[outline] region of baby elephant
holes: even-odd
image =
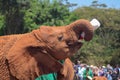
[[[82,45],[81,38],[82,36],[80,35],[84,32],[85,34],[84,39],[85,41],[89,41],[92,39],[93,35],[93,27],[89,21],[88,20],[80,19],[68,25],[64,26],[57,27],[55,26],[51,27],[49,26],[42,26],[38,29],[32,31],[32,32],[24,34],[14,35],[0,36],[0,47],[1,45],[0,52],[0,80],[34,80],[39,76],[43,74],[46,74],[55,72],[59,72],[64,66],[64,64],[62,64],[58,61],[60,60],[64,60],[69,57],[76,53],[81,47]]]

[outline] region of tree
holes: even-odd
[[[25,18],[24,16],[25,24],[25,29],[26,31],[30,31],[36,28],[38,28],[38,26],[43,25],[47,25],[52,26],[56,25],[57,26],[68,24],[69,20],[70,19],[68,19],[70,15],[69,8],[63,4],[60,4],[62,3],[58,1],[60,0],[55,0],[51,2],[49,1],[51,0],[39,0],[39,2],[37,2],[33,0],[31,0],[30,3],[30,7],[25,13]]]
[[[2,28],[4,27],[4,17],[1,13],[0,15],[0,35],[4,35],[3,34]]]
[[[68,5],[72,4],[67,2],[69,1],[65,0],[62,1],[58,0],[51,0],[53,1],[47,0],[29,0],[31,1],[27,0],[9,0],[3,1],[5,0],[0,0],[0,6],[1,12],[4,16],[4,21],[5,21],[4,25],[1,29],[1,31],[5,34],[3,35],[12,34],[28,32],[34,29],[38,28],[38,26],[43,25],[64,25],[69,23],[70,22],[69,20],[69,16],[71,15],[69,11],[69,7]],[[66,4],[65,4],[61,2],[66,1]]]
[[[9,0],[3,1],[5,0],[0,0],[0,4],[1,2],[0,7],[1,12],[4,16],[4,22],[5,20],[4,28],[2,28],[3,34],[5,35],[18,33],[22,33],[22,32],[24,28],[23,29],[24,25],[23,27],[24,21],[23,22],[24,13],[22,13],[20,9],[23,8],[19,5],[21,4],[16,1],[18,0]]]
[[[99,8],[106,8],[107,6],[108,5],[101,3],[103,4],[98,3],[98,0],[94,0],[90,6],[92,7]]]
[[[120,27],[117,25],[120,25],[120,19],[118,19],[120,12],[120,10],[112,9],[101,8],[85,7],[81,7],[73,11],[74,15],[77,16],[78,20],[80,18],[82,18],[90,20],[93,18],[97,18],[100,22],[101,23],[101,27],[95,31],[95,35],[93,39],[93,40],[88,43],[85,43],[84,45],[77,54],[73,57],[76,58],[80,60],[89,64],[95,64],[97,65],[102,64],[106,64],[108,63],[115,64],[112,62],[116,60],[112,60],[115,58],[116,59],[118,60],[114,63],[118,63],[119,59],[117,56],[117,53],[119,53],[120,45],[119,40],[120,42],[120,36],[119,38],[120,32]],[[114,54],[114,57],[113,56]]]

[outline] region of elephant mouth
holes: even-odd
[[[84,38],[80,35],[77,36],[78,39],[73,41],[68,42],[67,45],[70,51],[70,52],[74,53],[79,50],[82,46],[84,42]]]
[[[83,39],[80,39],[76,40],[77,41],[67,43],[68,47],[68,48],[72,48],[73,50],[73,48],[77,49],[81,48],[82,44],[83,46],[84,40]]]
[[[74,54],[81,48],[83,44],[81,40],[77,40],[79,41],[74,42],[74,44],[68,44],[68,49],[69,49],[68,53],[70,53],[68,55],[70,56]]]

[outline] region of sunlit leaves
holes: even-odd
[[[60,0],[52,0],[54,1],[46,0],[40,0],[36,1],[38,0],[34,1],[36,0],[31,0],[30,3],[30,8],[26,10],[28,11],[25,12],[25,18],[24,16],[25,24],[25,30],[26,28],[29,32],[30,31],[36,28],[41,25],[45,25],[54,26],[54,25],[58,26],[67,24],[68,18],[70,14],[68,7],[67,7],[63,4],[61,5],[59,1]],[[33,25],[30,24],[35,24]]]

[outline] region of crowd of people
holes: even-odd
[[[113,67],[109,64],[106,66],[96,66],[84,64],[79,61],[76,61],[75,65],[74,63],[75,76],[75,80],[97,80],[93,78],[99,77],[106,78],[104,79],[103,80],[120,80],[120,66],[118,65],[115,66],[117,67]],[[99,79],[101,80],[103,79]]]

